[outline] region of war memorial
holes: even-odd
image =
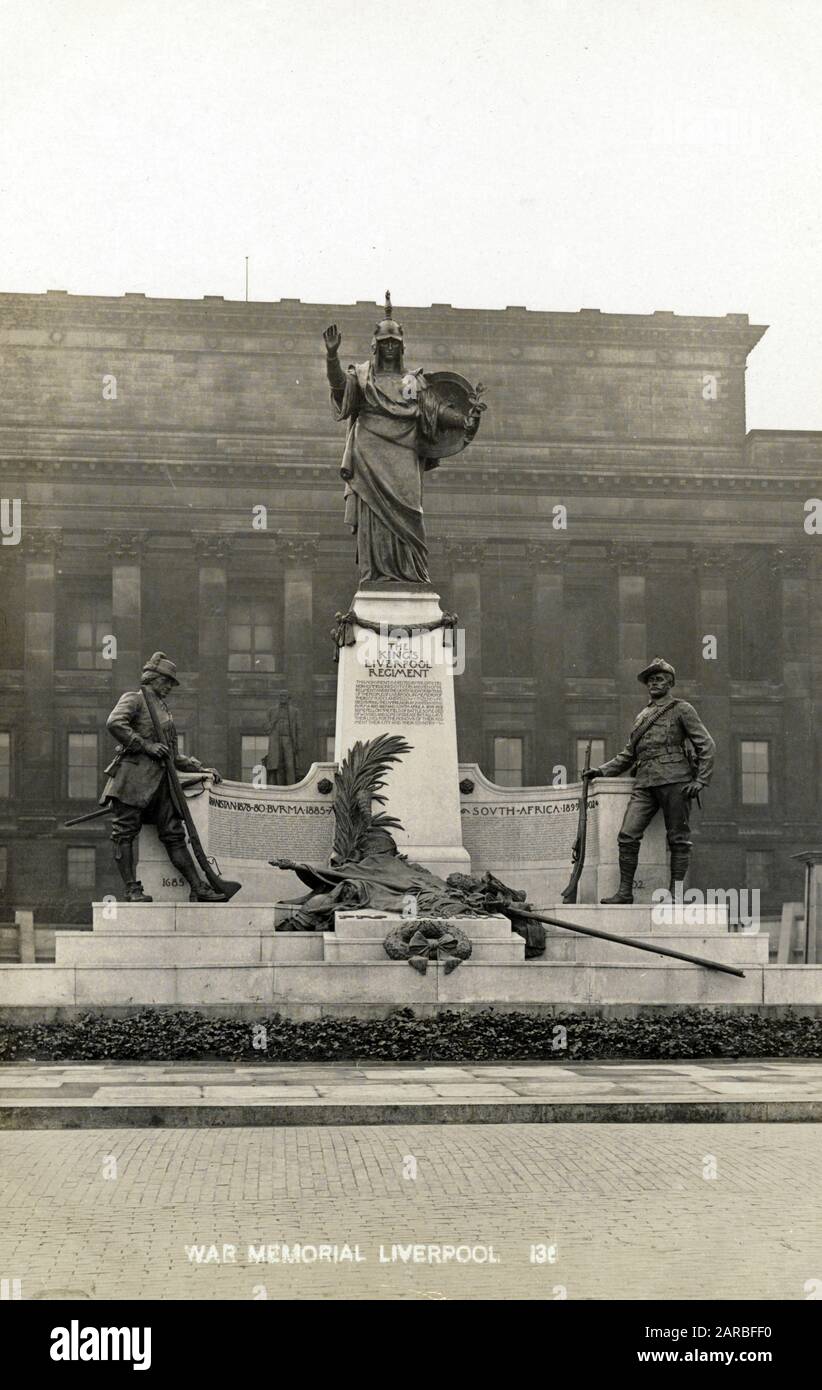
[[[422,1015],[457,1008],[623,1010],[693,1007],[811,1010],[822,1003],[822,968],[811,931],[804,963],[770,963],[767,933],[731,929],[727,903],[687,888],[692,825],[729,750],[676,688],[676,670],[663,652],[636,664],[635,718],[619,754],[591,767],[590,744],[582,778],[532,786],[497,785],[476,761],[459,761],[457,701],[477,698],[469,681],[462,694],[458,679],[471,636],[459,614],[444,610],[425,535],[423,496],[429,474],[472,445],[495,402],[456,371],[427,372],[408,366],[404,330],[387,296],[367,358],[344,368],[337,324],[323,333],[324,367],[340,438],[344,522],[350,532],[358,578],[356,592],[339,592],[337,611],[313,615],[325,628],[337,678],[333,760],[313,761],[299,781],[300,704],[282,691],[268,715],[268,750],[252,782],[231,780],[178,745],[172,711],[181,683],[173,651],[143,652],[140,681],[123,693],[106,721],[115,752],[95,815],[106,816],[121,890],[93,903],[93,931],[59,931],[54,963],[0,964],[0,1008],[5,1018],[70,1018],[84,1012],[174,1007],[251,1017],[276,1011],[299,1020],[330,1014],[375,1017],[405,1005]],[[818,919],[816,866],[810,866],[808,918]]]

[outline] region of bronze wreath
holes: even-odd
[[[344,646],[354,645],[356,641],[354,630],[354,625],[379,634],[387,625],[362,618],[352,609],[345,613],[336,612],[335,617],[335,627],[330,631],[334,646],[334,662],[339,662],[339,650]],[[407,632],[409,640],[416,634],[444,629],[453,631],[458,622],[458,615],[454,613],[443,613],[440,619],[427,622],[416,622],[410,625],[396,624],[388,624],[391,630]]]
[[[472,943],[462,929],[454,925],[452,919],[445,922],[428,918],[415,918],[392,928],[384,939],[384,951],[393,960],[404,960],[420,974],[425,975],[429,961],[442,961],[447,975],[454,971],[461,962],[468,959],[472,953]]]

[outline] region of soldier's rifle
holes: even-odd
[[[652,945],[630,938],[558,919],[545,914],[521,908],[510,902],[497,904],[497,910],[510,917],[519,917],[536,921],[588,936],[615,942],[637,949],[681,960],[725,973],[745,978],[744,971],[726,964],[656,945]]]
[[[215,871],[206,854],[201,842],[185,798],[180,781],[169,750],[169,755],[163,758],[171,799],[175,810],[185,824],[191,850],[205,877],[211,886],[225,897],[226,902],[239,891],[242,885],[237,882],[225,880]],[[154,729],[156,741],[166,747],[155,704],[154,691],[148,686],[141,684],[141,688]]]
[[[114,808],[110,801],[92,811],[70,819],[62,823],[63,829],[113,814]],[[186,774],[181,781],[185,796],[185,787],[193,783],[203,781],[204,774]]]
[[[64,829],[69,827],[99,818],[107,815],[113,813],[113,808],[109,803],[92,811],[70,819],[62,823]]]
[[[592,739],[587,743],[582,776],[582,786],[579,803],[577,832],[572,851],[572,870],[569,882],[562,894],[563,903],[576,903],[578,887],[584,866],[587,838],[588,789],[592,744]]]

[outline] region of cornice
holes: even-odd
[[[819,489],[819,472],[810,464],[806,472],[758,475],[724,471],[672,473],[653,469],[551,466],[526,466],[513,462],[498,466],[476,466],[472,469],[442,469],[432,487],[447,494],[487,494],[489,487],[504,493],[527,493],[537,496],[556,495],[560,498],[591,493],[598,496],[653,495],[672,498],[698,496],[815,496]],[[158,480],[167,483],[171,473],[178,489],[190,484],[212,484],[223,489],[229,481],[233,487],[293,487],[297,490],[315,490],[317,484],[339,488],[338,461],[297,464],[287,461],[243,462],[235,459],[216,462],[113,457],[105,458],[14,458],[0,456],[0,479],[8,478],[23,486],[29,476],[52,480],[99,482],[111,497],[111,484],[155,486]]]
[[[43,295],[0,293],[0,327],[44,327],[53,335],[64,335],[73,329],[186,330],[214,336],[226,331],[247,336],[256,333],[284,335],[319,334],[329,321],[350,322],[354,332],[370,331],[382,308],[377,302],[363,301],[345,305],[303,303],[296,298],[264,303],[226,300],[221,296],[204,296],[202,300],[153,299],[138,293],[115,297],[71,295],[61,291],[50,291]],[[502,338],[509,334],[514,343],[576,340],[603,343],[691,346],[734,347],[750,353],[767,328],[750,324],[747,313],[712,317],[678,315],[666,310],[647,314],[614,314],[586,308],[574,312],[530,310],[521,305],[495,309],[465,309],[442,303],[425,306],[397,306],[408,335],[455,336],[469,349],[473,333],[485,343],[490,330]],[[58,347],[65,338],[55,336]]]

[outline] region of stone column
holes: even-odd
[[[725,554],[701,550],[695,556],[698,585],[698,601],[699,685],[700,691],[698,712],[717,745],[715,769],[706,801],[706,819],[713,821],[732,821],[734,804],[735,751],[732,744],[730,649],[728,583],[729,559]],[[704,659],[705,642],[708,637],[716,638],[716,659]]]
[[[141,585],[143,551],[147,533],[143,531],[126,532],[111,531],[106,534],[112,558],[112,632],[117,641],[117,657],[112,667],[112,694],[116,700],[123,691],[138,688],[143,662],[151,654],[142,652],[142,630]]]
[[[318,550],[318,541],[309,537],[282,540],[279,551],[283,564],[283,643],[285,675],[289,694],[301,717],[302,745],[297,771],[298,780],[317,757],[313,683],[314,671],[313,598],[314,571]]]
[[[822,964],[822,850],[811,850],[791,856],[805,865],[804,906],[805,923],[804,930],[804,963],[812,965]]]
[[[815,742],[816,732],[814,725],[811,632],[810,557],[806,548],[777,549],[772,556],[772,565],[781,582],[782,672],[784,696],[783,711],[783,769],[782,782],[783,818],[786,823],[810,821],[814,816],[816,796]]]
[[[650,549],[647,545],[617,541],[612,544],[611,555],[617,566],[617,626],[618,676],[620,727],[626,737],[644,700],[642,687],[637,682],[638,672],[648,663],[646,597],[646,576],[650,563]]]
[[[462,644],[464,655],[464,670],[455,676],[458,760],[462,763],[484,764],[484,702],[482,656],[482,616],[481,571],[484,545],[474,541],[450,540],[446,546],[446,556],[451,569],[450,603],[459,618],[454,640]],[[488,777],[493,777],[493,768],[482,768]]]
[[[36,964],[36,941],[33,910],[17,910],[15,914],[15,922],[18,928],[19,949],[18,947],[19,960],[20,964]]]
[[[232,538],[228,534],[201,532],[192,535],[198,566],[198,739],[196,749],[186,749],[207,766],[216,766],[225,776],[228,769],[228,708],[227,685],[228,652],[227,631],[227,559]]]
[[[815,813],[818,821],[822,816],[822,557],[815,555],[810,567],[809,581],[811,645],[812,714],[814,733],[814,747],[812,751],[814,784],[816,788]]]
[[[25,617],[24,640],[24,676],[25,714],[22,733],[20,792],[22,801],[33,805],[40,802],[50,823],[57,789],[54,682],[55,649],[56,565],[61,543],[61,532],[55,528],[23,532],[22,542],[25,561],[24,596]]]
[[[540,786],[550,783],[554,765],[566,765],[569,755],[569,745],[565,703],[565,682],[566,670],[564,646],[565,617],[564,612],[564,584],[565,552],[536,543],[526,546],[526,555],[533,569],[531,628],[533,633],[534,675],[536,685],[534,782]],[[568,767],[568,779],[574,782],[577,769]]]

